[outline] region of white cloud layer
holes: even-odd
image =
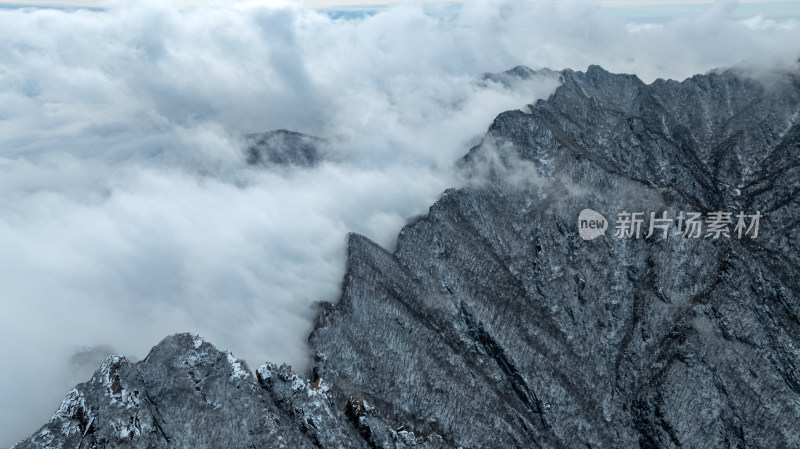
[[[632,26],[590,4],[566,2],[523,5],[511,0],[468,2],[463,8],[399,6],[359,20],[338,20],[294,5],[272,6],[239,3],[186,9],[161,2],[123,2],[104,11],[81,11],[0,9],[0,340],[0,446],[10,445],[45,423],[71,385],[89,378],[95,360],[111,350],[141,358],[162,337],[178,331],[195,331],[255,365],[268,360],[303,367],[309,363],[305,340],[313,320],[312,302],[336,300],[343,271],[345,234],[350,231],[363,233],[389,248],[404,221],[425,211],[443,190],[459,182],[450,167],[481,136],[496,114],[548,96],[556,86],[554,79],[537,79],[511,88],[477,82],[482,73],[518,66],[584,69],[595,62],[611,70],[637,73],[648,82],[656,77],[681,78],[716,67],[743,64],[791,66],[800,55],[800,27],[795,20],[734,19],[732,3],[717,4],[700,15],[657,24]],[[242,134],[284,128],[331,138],[339,157],[316,168],[283,171],[247,168],[242,153]]]

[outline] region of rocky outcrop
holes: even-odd
[[[730,71],[646,85],[633,76],[611,74],[594,65],[585,72],[561,71],[563,83],[550,99],[497,117],[483,141],[459,162],[470,181],[466,187],[445,192],[426,214],[403,228],[393,253],[356,234],[349,237],[346,274],[340,302],[321,306],[318,322],[309,340],[316,357],[310,378],[269,363],[252,375],[243,363],[188,334],[170,337],[134,366],[119,358],[110,358],[89,382],[74,389],[50,423],[17,448],[42,447],[335,447],[726,448],[800,448],[800,295],[798,238],[800,215],[800,91],[788,75],[759,80]],[[705,237],[714,211],[763,215],[758,235],[734,232],[735,221],[726,227],[729,237]],[[578,235],[578,214],[588,207],[609,218],[608,232],[592,241]],[[645,213],[640,237],[615,237],[616,218],[629,211]],[[703,232],[699,238],[678,235],[680,211],[701,213]],[[650,211],[663,218],[668,233],[646,237]]]
[[[65,447],[140,447],[144,448],[203,447],[314,447],[310,440],[298,431],[267,392],[258,386],[245,363],[237,360],[229,353],[221,352],[197,336],[185,334],[169,337],[156,346],[142,362],[132,364],[122,357],[110,357],[88,382],[77,386],[67,397],[48,425],[17,446],[46,448]]]
[[[326,157],[328,145],[324,139],[300,133],[281,129],[263,133],[246,135],[246,159],[248,164],[256,166],[283,166],[312,167],[317,165]]]

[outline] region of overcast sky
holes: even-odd
[[[464,3],[457,1],[435,0],[400,1],[395,0],[296,0],[306,6],[313,8],[366,7],[380,5],[389,5],[407,3],[431,4]],[[72,6],[85,7],[103,7],[119,2],[114,0],[0,0],[0,4],[15,5],[31,5],[68,7]],[[621,6],[631,7],[654,6],[675,6],[695,4],[711,4],[716,0],[589,0],[604,6],[616,7]],[[185,4],[236,3],[259,3],[267,5],[285,3],[285,0],[254,0],[250,1],[244,0],[184,0]],[[787,11],[792,8],[796,9],[799,2],[795,0],[739,0],[740,4],[782,4]]]
[[[574,1],[525,3],[511,0],[481,0],[458,7],[398,5],[352,20],[334,20],[331,14],[293,4],[218,2],[187,8],[161,1],[113,2],[103,10],[0,8],[0,366],[0,447],[8,446],[45,423],[73,384],[88,379],[103,357],[112,352],[140,358],[166,334],[192,330],[249,362],[253,368],[266,361],[287,362],[301,370],[309,366],[306,339],[314,318],[313,302],[337,300],[344,267],[344,245],[347,232],[359,232],[390,248],[404,222],[425,211],[445,188],[460,185],[452,163],[478,141],[497,114],[547,97],[558,85],[552,76],[508,86],[479,82],[483,73],[501,71],[517,66],[584,69],[595,63],[617,72],[634,73],[649,82],[661,76],[679,79],[727,66],[781,70],[793,69],[800,53],[800,25],[795,2],[660,7],[644,12]],[[334,143],[334,157],[317,168],[297,170],[251,169],[244,164],[243,134],[285,128],[325,137]],[[345,2],[315,2],[319,8]]]

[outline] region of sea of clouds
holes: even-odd
[[[545,76],[508,86],[479,80],[484,72],[498,72],[517,66],[584,69],[595,62],[612,71],[635,73],[648,82],[658,77],[682,78],[724,66],[791,67],[800,55],[800,24],[795,19],[737,15],[733,1],[710,5],[700,13],[651,23],[633,22],[590,2],[471,1],[460,7],[400,5],[355,19],[342,19],[292,3],[217,2],[191,6],[167,2],[131,1],[114,3],[102,10],[0,8],[0,365],[0,446],[9,446],[44,424],[73,384],[87,379],[106,354],[121,353],[137,360],[168,333],[194,331],[255,366],[266,361],[287,362],[302,371],[310,363],[306,340],[314,319],[314,301],[336,301],[344,268],[344,246],[347,232],[359,232],[391,249],[398,231],[409,218],[424,212],[445,188],[460,185],[452,164],[479,140],[497,113],[522,107],[552,93],[558,79]],[[336,157],[311,169],[247,168],[243,152],[244,134],[285,128],[330,139]]]

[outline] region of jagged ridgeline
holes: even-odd
[[[111,357],[90,381],[74,388],[49,424],[16,447],[243,448],[247,447],[606,448],[800,448],[800,250],[800,116],[800,93],[792,75],[764,75],[756,78],[730,71],[699,76],[680,82],[659,80],[647,86],[634,76],[611,74],[593,65],[587,72],[561,71],[563,83],[550,99],[497,117],[483,141],[459,162],[472,181],[465,187],[445,192],[428,213],[402,229],[393,254],[359,235],[349,236],[346,278],[339,303],[323,305],[309,342],[317,360],[308,378],[268,363],[252,374],[244,363],[191,334],[167,337],[139,364]],[[611,221],[607,234],[590,241],[579,237],[577,217],[588,207]],[[615,235],[615,218],[636,212],[646,214],[641,237]],[[677,236],[680,212],[699,212],[704,236]],[[727,236],[706,237],[714,212],[733,213]],[[644,239],[650,211],[666,218],[667,234]],[[734,230],[738,213],[761,216],[758,236],[750,226],[741,237]]]

